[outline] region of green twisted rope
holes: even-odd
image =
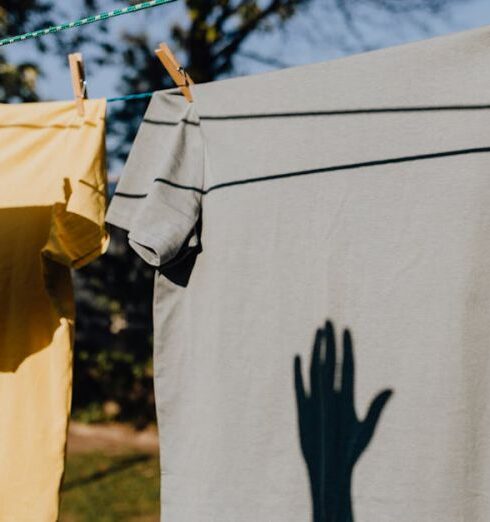
[[[17,42],[39,37],[69,29],[97,22],[118,16],[143,10],[149,8],[169,3],[176,0],[151,0],[134,5],[117,9],[80,19],[73,22],[58,25],[12,37],[8,37],[0,40],[0,47]]]

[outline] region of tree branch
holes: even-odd
[[[231,41],[214,55],[214,60],[221,60],[221,64],[216,68],[216,74],[226,71],[229,67],[231,57],[237,52],[239,48],[248,36],[265,20],[272,15],[276,14],[280,8],[296,7],[303,3],[305,3],[310,0],[271,0],[268,6],[261,11],[258,15],[228,35]]]

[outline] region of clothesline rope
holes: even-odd
[[[86,25],[122,15],[132,13],[176,1],[177,0],[152,0],[126,7],[113,10],[90,16],[71,22],[58,25],[12,37],[8,37],[0,40],[0,47],[8,45],[17,42],[40,37],[50,34],[56,33],[65,30]]]
[[[109,98],[107,100],[108,103],[138,99],[142,99],[151,97],[153,94],[153,92],[146,92],[144,93],[132,94],[124,96]]]

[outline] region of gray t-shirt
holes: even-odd
[[[112,202],[107,221],[128,230],[131,244],[156,269],[154,312],[155,332],[155,379],[162,465],[162,521],[167,522],[351,522],[489,522],[490,510],[490,27],[328,62],[191,87],[194,101],[191,105],[175,90],[155,93]]]

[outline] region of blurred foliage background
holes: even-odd
[[[171,46],[196,82],[204,82],[236,75],[238,59],[246,58],[252,64],[271,69],[289,65],[262,46],[259,53],[247,44],[259,35],[275,34],[284,36],[282,42],[286,48],[300,39],[316,49],[336,46],[343,54],[382,46],[384,31],[400,31],[416,26],[419,35],[430,35],[433,21],[444,19],[455,4],[465,4],[464,0],[179,0],[180,17],[168,22],[167,13],[171,6],[153,8],[145,15],[153,27],[160,24]],[[109,420],[129,421],[140,428],[155,420],[152,378],[152,320],[151,316],[153,273],[127,246],[123,231],[113,230],[111,246],[107,255],[77,273],[76,277],[78,316],[75,355],[75,371],[73,405],[75,418],[90,422]],[[111,30],[111,20],[36,40],[29,60],[10,59],[8,51],[0,48],[0,101],[9,103],[39,101],[38,80],[44,74],[42,57],[47,54],[60,57],[56,67],[66,67],[66,54],[83,50],[94,70],[109,67],[118,78],[118,92],[110,95],[144,92],[168,87],[172,84],[152,52],[159,40],[149,31],[133,31],[131,15],[125,17],[125,29],[116,33]],[[0,36],[12,35],[132,3],[104,0],[78,0],[70,3],[50,0],[0,0]],[[108,124],[108,150],[111,169],[125,160],[147,103],[139,100],[112,107]],[[292,24],[299,16],[302,21],[291,30]],[[307,52],[303,54],[303,62],[309,61]]]

